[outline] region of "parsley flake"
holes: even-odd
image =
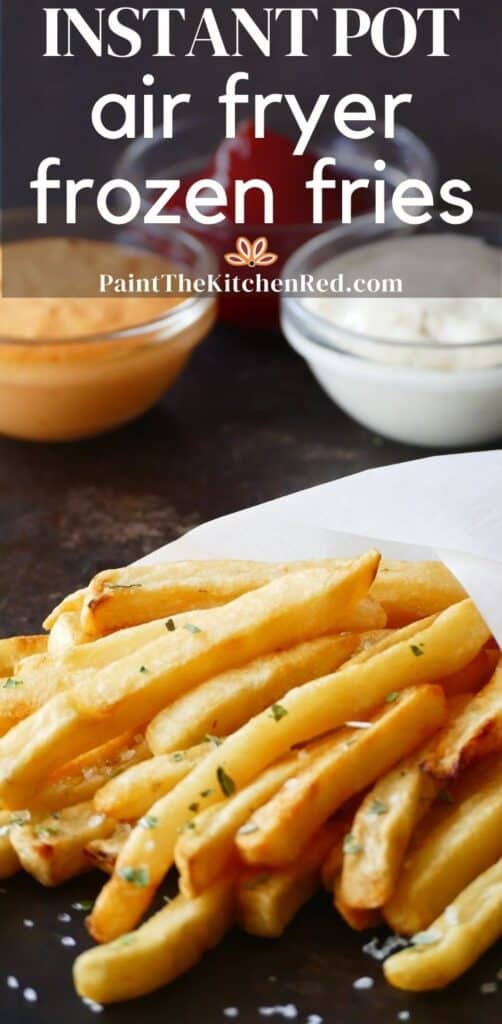
[[[276,703],[271,706],[270,711],[270,715],[269,717],[273,718],[277,723],[288,714],[287,708],[280,704]]]
[[[411,944],[415,946],[422,946],[433,945],[439,942],[441,937],[438,933],[430,930],[416,933],[411,939]]]
[[[386,696],[385,701],[385,702],[389,704],[394,703],[399,700],[400,696],[400,692],[398,691],[392,691]]]
[[[209,734],[205,734],[202,739],[202,742],[207,742],[212,743],[216,748],[222,745],[223,741],[219,738],[213,735]]]
[[[343,843],[343,852],[346,854],[358,854],[363,852],[363,847],[356,839],[353,833],[350,833],[345,836]]]
[[[143,584],[132,584],[128,585],[122,584],[106,584],[106,588],[109,590],[124,590],[124,591],[136,589],[141,589]]]
[[[112,943],[111,944],[112,948],[118,949],[132,945],[136,940],[136,935],[133,933],[129,933],[121,936]]]
[[[212,795],[214,791],[212,790],[214,789],[206,789],[200,793],[201,798],[205,799]]]
[[[77,902],[72,905],[73,909],[84,912],[88,913],[92,911],[94,907],[94,901],[89,899],[87,900],[82,900]]]
[[[379,816],[383,815],[387,813],[389,809],[387,804],[379,799],[375,799],[372,803],[369,809],[370,814],[374,815]]]
[[[185,756],[183,752],[176,752],[171,756],[171,760],[174,762],[178,762],[183,761]]]
[[[165,625],[168,632],[174,632],[176,629],[176,625],[173,619],[171,618],[166,621]]]
[[[147,674],[149,673],[149,669],[145,666],[141,666],[139,670],[140,673],[143,674]]]
[[[39,826],[41,825],[35,827],[35,835],[39,838],[50,838],[55,837],[61,834],[61,830],[59,829],[47,826]]]
[[[192,802],[194,803],[190,804],[188,809],[192,812],[195,813],[199,810],[199,806],[200,806],[198,802]]]
[[[424,655],[424,650],[419,646],[414,644],[410,644],[410,649],[415,657],[419,657],[423,655]]]
[[[238,831],[238,835],[248,835],[259,831],[258,826],[254,822],[250,821],[243,825]]]
[[[143,888],[149,885],[150,879],[149,870],[145,867],[140,867],[136,868],[132,867],[124,867],[119,870],[119,874],[122,879],[138,888]]]
[[[3,688],[8,689],[14,689],[24,685],[23,680],[18,679],[13,677],[9,677],[3,685]]]
[[[158,825],[158,818],[152,815],[146,815],[140,819],[139,823],[140,827],[146,830],[154,830]]]
[[[235,792],[235,782],[225,771],[222,765],[217,768],[217,779],[224,796],[229,797]]]
[[[198,627],[193,624],[189,623],[186,623],[183,628],[187,631],[193,634],[197,634],[202,633],[202,630]]]

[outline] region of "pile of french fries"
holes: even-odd
[[[229,561],[189,562],[124,568],[98,574],[86,588],[66,598],[45,621],[46,635],[0,640],[0,878],[24,869],[45,886],[55,886],[95,866],[108,876],[86,924],[98,945],[77,958],[73,971],[77,993],[100,1004],[135,998],[166,984],[192,966],[236,924],[253,935],[279,937],[303,904],[323,885],[332,895],[334,907],[353,929],[363,930],[385,922],[411,944],[386,960],[383,972],[392,986],[413,991],[442,988],[463,973],[502,933],[502,663],[500,652],[478,610],[446,568],[438,563],[384,562],[374,550],[356,559],[280,564]],[[142,923],[171,867],[178,869],[179,894]]]

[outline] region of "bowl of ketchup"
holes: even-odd
[[[239,123],[235,139],[221,139],[221,123],[211,118],[188,118],[182,122],[173,140],[165,140],[159,130],[151,140],[139,139],[128,146],[116,170],[116,176],[132,181],[144,196],[145,210],[151,206],[156,196],[144,188],[147,180],[177,179],[181,183],[169,203],[169,213],[179,215],[182,226],[215,250],[220,273],[235,278],[248,278],[253,271],[272,281],[280,276],[283,267],[293,252],[311,238],[340,222],[342,214],[341,190],[338,186],[343,179],[377,178],[374,161],[384,159],[387,168],[381,176],[392,186],[405,176],[421,178],[433,184],[434,160],[427,146],[407,129],[399,126],[394,139],[386,139],[378,127],[369,139],[353,142],[334,133],[316,136],[315,145],[302,155],[294,155],[295,141],[279,126],[267,131],[264,139],[256,139],[252,120]],[[219,298],[220,320],[243,327],[279,329],[279,292],[247,293],[237,286],[235,292],[226,291]],[[201,225],[189,217],[186,208],[187,194],[191,186],[203,179],[210,179],[222,185],[226,194],[225,219],[219,225]],[[337,186],[324,192],[323,224],[312,224],[312,192],[304,186],[312,177],[315,164],[321,156],[336,156],[336,166],[325,171],[324,177],[332,176]],[[271,184],[274,200],[274,224],[264,224],[264,198],[261,189],[248,189],[245,202],[246,224],[236,223],[235,182],[262,179]],[[266,238],[269,252],[278,258],[272,263],[248,263],[246,267],[228,263],[227,255],[234,252],[240,235],[252,242],[259,238]],[[373,189],[355,191],[351,200],[352,220],[373,211]],[[150,247],[162,252],[162,227],[145,225],[142,230]]]

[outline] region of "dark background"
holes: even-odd
[[[423,456],[425,452],[385,441],[353,423],[324,396],[303,364],[278,336],[220,327],[196,354],[182,379],[158,407],[138,422],[104,438],[73,445],[36,446],[0,439],[0,631],[3,635],[40,628],[41,619],[54,602],[104,567],[127,563],[209,518],[368,467]],[[487,1024],[500,1020],[500,995],[481,996],[480,984],[493,980],[502,963],[500,945],[461,983],[441,995],[416,998],[392,992],[381,982],[370,992],[354,992],[351,982],[361,974],[380,978],[380,966],[360,952],[364,940],[337,924],[326,899],[310,906],[278,945],[234,936],[189,976],[149,1001],[105,1012],[102,1021],[190,1024],[219,1024],[224,1006],[240,1007],[239,1024],[262,1021],[257,1007],[293,1003],[299,1007],[298,1024],[305,1024],[309,1013],[323,1014],[326,1024],[393,1023],[399,1011],[409,1010],[411,1024],[470,1024],[478,1018]],[[442,177],[461,176],[472,182],[478,207],[501,209],[500,108],[501,0],[470,0],[462,5],[463,20],[454,32],[455,56],[448,61],[425,60],[420,54],[402,61],[387,61],[368,53],[341,66],[321,57],[309,61],[257,62],[260,92],[277,87],[295,90],[308,65],[308,92],[343,93],[355,88],[374,95],[403,89],[417,92],[413,107],[404,110],[404,122],[426,139],[439,158]],[[108,175],[119,148],[107,143],[91,144],[85,128],[90,94],[132,89],[142,73],[152,70],[152,61],[113,62],[113,69],[92,59],[40,65],[40,7],[31,0],[8,0],[4,5],[4,83],[8,84],[4,139],[4,200],[20,203],[38,160],[50,154],[63,156],[67,176]],[[79,950],[87,943],[80,915],[70,909],[72,901],[97,892],[98,879],[76,880],[60,892],[47,892],[21,877],[0,892],[0,1019],[3,1024],[78,1024],[95,1019],[71,992],[71,963],[75,950],[60,947],[61,934],[74,934]],[[201,100],[236,67],[232,62],[174,62],[157,74],[160,85],[191,89]],[[39,1003],[32,1007],[4,984],[9,973],[39,990]],[[56,914],[70,910],[73,922],[61,926]],[[24,917],[34,919],[35,929],[24,928]]]

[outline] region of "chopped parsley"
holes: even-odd
[[[343,852],[346,854],[358,854],[363,852],[363,847],[356,839],[353,833],[350,833],[345,836],[343,843]]]
[[[379,799],[374,799],[369,809],[370,814],[374,815],[379,816],[383,815],[387,813],[389,809],[387,804]]]
[[[195,803],[190,804],[188,809],[192,812],[195,813],[199,810],[199,806],[200,806],[198,802],[193,802]]]
[[[9,677],[3,685],[3,688],[8,689],[14,689],[24,685],[23,680],[17,679],[19,678]]]
[[[146,666],[141,666],[139,670],[140,673],[143,674],[148,674],[149,670]]]
[[[118,949],[124,947],[131,946],[136,940],[136,935],[133,933],[129,933],[121,936],[112,943],[111,944],[112,948]]]
[[[163,895],[162,899],[165,904],[169,904],[172,902],[172,898],[168,895]]]
[[[189,623],[186,623],[183,628],[187,631],[193,634],[197,634],[202,633],[202,630],[198,627],[193,624]]]
[[[269,717],[273,718],[277,723],[288,714],[287,708],[280,704],[276,703],[271,706],[270,711],[270,715]]]
[[[394,703],[399,700],[400,696],[400,692],[398,691],[392,691],[386,696],[385,701],[385,702],[389,704]]]
[[[173,619],[171,618],[166,621],[165,625],[168,632],[174,632],[176,629],[176,625]]]
[[[73,904],[73,909],[84,912],[91,912],[94,907],[94,901],[90,899],[86,900],[83,900]]]
[[[217,779],[224,796],[229,797],[235,792],[235,781],[226,773],[224,768],[220,765],[217,770]]]
[[[223,741],[219,738],[213,735],[209,734],[205,734],[202,739],[202,742],[207,742],[212,743],[216,748],[222,745]]]
[[[149,885],[150,877],[148,868],[144,867],[140,867],[136,868],[132,867],[124,867],[119,870],[119,874],[122,879],[132,885],[138,888],[143,888]]]
[[[200,793],[201,798],[205,799],[212,795],[214,791],[210,788],[205,790]]]
[[[12,828],[26,824],[30,819],[30,813],[26,811],[26,812],[13,813],[9,818],[7,823],[0,827],[0,837],[9,836]]]
[[[418,646],[420,645],[411,644],[410,649],[415,657],[419,657],[423,655],[424,655],[424,650],[422,649],[422,645]]]
[[[50,838],[58,836],[61,834],[61,830],[53,827],[38,825],[35,829],[35,835],[40,838]]]
[[[146,830],[154,830],[158,825],[158,818],[152,815],[146,815],[140,819],[139,823],[140,827]]]
[[[185,756],[183,752],[176,752],[171,756],[171,760],[174,762],[178,762],[183,761]]]
[[[110,590],[124,590],[124,591],[136,589],[141,589],[143,584],[132,584],[128,585],[122,584],[106,584],[106,588]]]

